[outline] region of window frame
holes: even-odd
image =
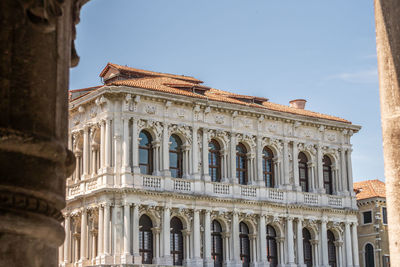
[[[141,241],[143,242],[139,242],[139,254],[141,255],[142,259],[142,264],[152,264],[154,253],[153,249],[154,245],[153,234],[151,229],[153,226],[152,220],[151,219],[148,215],[144,214],[140,216],[139,221],[139,236],[141,237]],[[151,225],[149,229],[144,229],[142,225],[141,227],[140,221],[143,216],[146,216],[150,221]],[[148,233],[150,233],[151,247],[150,249],[145,249],[144,246],[144,238],[145,232]],[[145,262],[145,258],[144,255],[145,253],[149,253],[151,256],[149,261]]]
[[[368,225],[373,224],[373,210],[364,210],[366,211],[362,211],[362,221],[363,225]],[[371,222],[367,223],[365,223],[365,218],[364,214],[368,212],[372,213],[371,214]]]
[[[382,223],[383,225],[387,225],[388,223],[387,218],[387,208],[386,206],[382,206],[382,211],[381,210],[382,216]],[[385,212],[382,212],[384,211],[385,209]],[[384,216],[385,214],[386,216]]]
[[[303,228],[302,230],[303,244],[303,254],[304,264],[308,267],[314,266],[313,265],[313,247],[311,243],[312,237],[311,233],[307,228]],[[308,258],[306,254],[306,248],[305,250],[306,245],[307,243],[310,247],[310,257],[309,261]],[[310,237],[306,237],[305,232],[306,230],[309,236]]]
[[[268,188],[274,188],[275,186],[275,179],[274,164],[273,157],[274,159],[274,154],[272,150],[269,147],[265,146],[262,151],[262,165],[263,171],[262,169],[263,175],[263,177],[265,185]],[[268,173],[267,169],[268,163],[269,161],[271,165],[270,171]],[[265,156],[264,150],[265,151],[267,151],[270,156],[269,157]],[[269,187],[267,181],[267,180],[268,174],[270,178],[269,184],[270,183]]]
[[[141,139],[139,142],[138,147],[139,165],[140,173],[143,174],[151,175],[153,171],[153,150],[152,143],[153,139],[150,133],[146,130],[141,130],[139,134],[139,138],[142,133],[146,135],[149,142],[148,146],[141,146]],[[140,161],[140,154],[141,150],[147,150],[148,153],[147,158],[147,164],[142,164]],[[147,173],[142,173],[142,169],[140,167],[142,166],[146,166],[147,168]]]
[[[248,226],[245,222],[241,221],[238,226],[239,228],[239,235],[240,245],[239,243],[240,254],[239,256],[242,262],[242,266],[245,267],[251,266],[250,265],[252,259],[251,258],[250,237],[249,239],[250,230]],[[243,243],[246,242],[247,242],[247,248],[248,254],[243,254],[242,252],[244,251],[243,246],[244,248]],[[241,228],[242,230],[242,223],[247,229],[247,233],[242,233]],[[244,261],[243,259],[247,257],[248,261]]]
[[[180,266],[184,265],[183,264],[184,255],[185,251],[185,243],[182,231],[184,230],[183,228],[183,224],[181,219],[175,216],[170,220],[170,253],[172,257],[173,265]],[[181,228],[180,230],[174,229],[173,223],[172,223],[174,219],[179,220]],[[175,238],[177,237],[181,239],[178,241],[182,249],[180,250],[174,250],[175,248]],[[175,255],[179,256],[178,257],[178,261],[175,260]]]
[[[242,185],[248,185],[248,162],[247,153],[248,153],[247,149],[244,144],[240,143],[236,145],[236,174],[238,181],[239,184]],[[244,168],[240,168],[239,165],[241,159],[245,160],[244,161]],[[240,175],[238,174],[243,173],[244,173],[244,179],[243,183],[242,183]],[[243,152],[239,152],[238,149],[240,147],[245,151]]]
[[[328,157],[330,156],[324,155],[323,158],[323,185],[325,190],[326,190],[325,185],[328,185],[330,192],[325,192],[328,194],[332,195],[333,193],[333,185],[332,168],[332,160]],[[324,176],[325,178],[325,173],[328,173],[329,180],[327,183],[324,178]],[[329,160],[329,164],[326,163],[325,159],[327,159]],[[328,168],[328,170],[324,169],[327,168]]]
[[[330,267],[336,267],[338,266],[337,259],[336,247],[334,243],[336,240],[334,233],[330,230],[327,230],[328,249],[328,263]],[[333,263],[330,259],[329,251],[330,246],[332,247],[333,246],[334,257],[334,261]],[[334,239],[330,239],[329,237],[329,235],[330,237],[329,232],[333,238]]]
[[[172,144],[171,138],[174,138],[177,144],[177,150],[172,150],[170,145],[169,147],[169,169],[173,178],[182,178],[183,176],[183,152],[182,148],[183,144],[182,140],[178,135],[174,134],[172,134],[169,139]],[[177,167],[171,167],[171,154],[177,154]],[[176,177],[172,175],[171,169],[178,171]]]
[[[270,267],[275,267],[279,264],[278,262],[279,258],[278,251],[278,246],[276,238],[277,238],[277,233],[276,229],[272,225],[268,224],[266,226],[266,241],[267,259],[267,263],[268,261],[270,263]],[[271,251],[270,242],[272,242],[274,243],[276,255],[271,255]],[[274,232],[274,236],[270,235],[269,234],[268,227],[272,228]],[[272,263],[270,262],[275,261]]]
[[[307,156],[304,152],[300,152],[297,157],[298,161],[298,166],[299,180],[299,184],[302,190],[302,192],[310,192],[309,181],[308,164],[308,160],[309,160]],[[301,170],[304,169],[305,174],[305,178],[303,180],[301,177]],[[302,183],[303,181],[305,184],[305,190],[303,190]],[[302,155],[302,158],[299,157]],[[303,163],[304,165],[304,166],[302,165]]]
[[[223,232],[221,223],[217,220],[214,219],[211,223],[211,244],[212,242],[211,250],[211,256],[213,260],[214,264],[214,267],[222,267],[224,262],[224,244],[222,236],[222,232]],[[216,242],[220,242],[220,244],[221,252],[219,253],[216,252]],[[221,231],[215,231],[214,227],[213,227],[215,222],[218,223],[219,227],[220,227]],[[221,261],[220,262],[216,262],[217,257],[221,259]]]
[[[209,149],[208,159],[209,163],[209,174],[212,182],[221,182],[221,164],[221,147],[218,142],[217,140],[213,139],[208,143]],[[211,159],[212,155],[215,155],[216,157],[216,165],[211,164]],[[213,169],[217,169],[216,170],[217,177],[214,177],[213,174],[214,172],[210,171]],[[215,145],[217,149],[212,149],[210,148],[210,144],[214,144]]]
[[[363,251],[364,250],[363,256],[364,264],[365,267],[375,267],[375,249],[374,245],[369,242],[365,243],[364,247]],[[371,258],[374,260],[372,262],[368,261],[367,260],[367,249],[366,249],[369,244],[372,248],[372,254]]]

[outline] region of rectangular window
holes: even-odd
[[[382,222],[383,224],[387,224],[387,211],[386,207],[382,207]]]
[[[367,224],[372,223],[372,211],[367,211],[363,212],[363,224]]]
[[[390,267],[390,259],[389,255],[384,255],[382,256],[383,260],[383,267]]]

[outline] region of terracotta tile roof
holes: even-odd
[[[279,104],[269,102],[267,98],[244,95],[237,94],[201,85],[202,81],[192,77],[154,72],[136,69],[111,63],[108,63],[99,76],[104,76],[108,69],[112,67],[122,70],[138,72],[148,77],[135,78],[112,81],[107,85],[134,87],[174,94],[187,96],[197,98],[242,105],[257,108],[293,114],[342,122],[351,124],[351,122],[341,118],[301,109]],[[202,93],[193,92],[191,88],[198,88]],[[93,87],[92,91],[98,89],[98,87]],[[70,92],[77,91],[78,90],[74,90]],[[252,103],[256,101],[258,103]],[[87,90],[88,88],[82,90]]]
[[[356,196],[357,200],[361,200],[370,198],[379,197],[386,198],[386,194],[385,183],[376,179],[377,180],[369,180],[360,182],[356,182],[353,184],[353,188],[356,193]]]
[[[204,82],[193,77],[188,76],[171,74],[165,73],[156,72],[145,70],[133,68],[112,63],[108,63],[104,69],[102,71],[99,76],[102,78],[111,67],[117,69],[117,70],[121,70],[129,72],[139,73],[147,76],[160,77],[165,77],[192,82],[195,83],[202,83]]]

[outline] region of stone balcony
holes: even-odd
[[[133,185],[114,184],[109,182],[110,174],[108,178],[104,175],[98,175],[91,178],[76,182],[70,180],[67,184],[67,201],[71,201],[85,195],[92,194],[107,189],[122,189],[126,188],[139,190],[150,191],[169,192],[173,193],[231,199],[239,199],[255,201],[262,201],[274,203],[289,204],[294,204],[318,207],[325,207],[343,209],[357,209],[356,205],[355,198],[347,195],[330,195],[322,193],[315,193],[294,191],[277,188],[267,188],[262,186],[250,185],[243,185],[219,182],[206,182],[202,180],[198,180],[147,175],[136,175]]]

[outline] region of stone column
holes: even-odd
[[[353,266],[352,248],[352,242],[351,237],[350,224],[349,222],[345,222],[345,241],[346,259],[346,263],[348,267]]]
[[[133,263],[133,259],[130,250],[131,252],[131,248],[130,246],[131,242],[130,237],[131,239],[131,233],[130,228],[131,230],[130,217],[130,212],[131,208],[129,203],[125,203],[124,206],[123,228],[124,229],[123,236],[123,254],[121,258],[123,264],[131,264]]]
[[[198,265],[198,266],[202,265],[202,262],[200,252],[201,239],[200,236],[200,217],[199,210],[195,209],[193,212],[193,256],[192,254],[193,265]]]
[[[132,218],[133,222],[132,224],[133,230],[133,261],[135,264],[140,263],[142,262],[141,256],[139,252],[139,218],[139,204],[137,203],[135,203],[133,207],[133,214]]]
[[[400,30],[398,26],[400,23],[400,10],[398,1],[394,0],[375,0],[375,15],[377,43],[378,66],[380,95],[382,128],[383,136],[383,143],[387,204],[388,211],[389,235],[390,260],[392,266],[400,266],[400,212],[397,211],[400,206],[400,153],[399,149],[400,145],[400,119],[399,115],[400,99],[399,89],[400,71],[399,56]]]
[[[353,182],[352,165],[352,161],[351,157],[352,149],[348,149],[347,152],[347,172],[349,187],[348,189],[351,195],[355,195],[352,186],[353,186]]]
[[[211,215],[209,210],[206,210],[204,214],[204,251],[203,255],[204,261],[204,265],[205,267],[209,267],[213,266],[213,262],[211,256]]]
[[[103,253],[104,249],[104,213],[102,205],[99,205],[99,210],[98,229],[98,252],[97,254],[100,258]]]
[[[307,162],[308,172],[308,176],[307,178],[309,182],[309,192],[315,192],[317,187],[315,183],[314,174],[314,163],[312,161],[308,161],[310,162]]]
[[[70,252],[71,246],[71,232],[70,217],[68,214],[65,219],[65,233],[64,252],[64,262],[66,263],[70,263],[71,261],[71,250]]]
[[[168,177],[172,175],[171,174],[169,170],[169,130],[168,132],[169,125],[166,123],[164,123],[163,131],[162,136],[162,158],[163,162],[162,166],[163,170],[163,175]]]
[[[345,152],[344,148],[340,148],[341,162],[341,179],[343,187],[343,192],[346,193],[348,192],[348,184],[346,172],[346,165]]]
[[[203,180],[206,181],[210,181],[208,156],[209,152],[208,145],[208,129],[204,128],[203,127],[202,144],[202,158],[203,176]]]
[[[358,267],[359,265],[359,252],[358,247],[357,230],[357,223],[353,223],[351,227],[352,229],[352,240],[353,258],[353,265],[354,267]]]
[[[72,262],[75,263],[79,261],[79,250],[80,234],[77,232],[76,231],[73,235],[74,241],[74,260],[73,258]]]
[[[262,213],[259,217],[258,230],[259,236],[258,240],[259,240],[259,247],[258,251],[259,259],[259,266],[265,266],[263,265],[267,260],[267,255],[266,232],[266,224],[265,215],[262,215]]]
[[[334,241],[334,243],[336,251],[336,258],[338,263],[338,267],[339,266],[343,264],[343,255],[342,251],[343,241],[339,240],[338,241]]]
[[[278,253],[278,262],[280,266],[284,266],[285,262],[284,247],[284,240],[286,240],[282,237],[278,237],[277,239]]]
[[[288,142],[287,140],[283,140],[283,180],[282,178],[283,185],[285,188],[289,188],[290,187],[289,174],[289,159],[288,146]]]
[[[35,266],[57,266],[57,252],[64,239],[64,230],[60,223],[64,220],[60,211],[65,207],[65,180],[74,170],[74,155],[67,149],[68,123],[68,82],[69,68],[77,64],[78,58],[73,43],[74,26],[79,18],[79,9],[85,1],[38,1],[20,2],[5,0],[0,3],[1,26],[0,31],[0,64],[1,68],[0,85],[1,90],[0,107],[1,112],[0,123],[1,134],[0,147],[1,192],[0,233],[0,247],[10,253],[0,253],[0,266],[26,267]],[[27,203],[42,203],[39,205],[31,205]]]
[[[172,258],[170,252],[170,208],[168,207],[164,207],[163,214],[162,233],[163,236],[162,241],[163,241],[162,248],[162,254],[164,265],[172,265]]]
[[[238,180],[236,176],[236,134],[232,132],[231,134],[230,145],[230,170],[231,182],[237,184],[238,182]]]
[[[123,137],[122,142],[123,152],[121,172],[122,174],[122,184],[130,184],[134,181],[131,181],[131,177],[130,172],[131,174],[130,159],[130,148],[129,123],[130,119],[128,117],[124,117],[123,120]]]
[[[139,174],[140,173],[139,160],[139,138],[138,119],[136,118],[132,118],[132,162],[133,168],[132,172],[135,174]]]
[[[187,144],[182,146],[183,150],[183,173],[182,178],[186,178],[186,179],[190,178],[189,175],[189,155],[190,145]]]
[[[158,264],[160,260],[160,250],[159,252],[160,244],[160,236],[159,238],[160,232],[160,228],[158,227],[154,227],[150,230],[152,230],[153,236],[153,252],[154,250],[153,259],[153,264]]]
[[[257,235],[255,234],[249,234],[250,247],[250,251],[251,257],[250,262],[256,265],[257,261],[256,244],[256,239]]]
[[[298,159],[298,143],[297,141],[293,141],[293,159],[292,157],[293,162],[293,166],[294,184],[294,189],[300,191],[301,191],[300,183],[299,180],[299,176]]]
[[[311,250],[312,248],[312,259],[313,263],[315,263],[319,264],[320,260],[319,262],[319,253],[318,246],[319,240],[315,239],[311,240],[310,239],[310,243],[312,247]]]
[[[100,167],[103,171],[103,169],[105,166],[105,129],[106,121],[102,119],[100,123]]]
[[[182,229],[183,241],[184,250],[183,257],[183,262],[185,266],[191,266],[192,264],[189,259],[190,253],[190,245],[189,247],[190,241],[190,230],[186,229],[184,229],[183,231]]]
[[[196,179],[200,179],[199,168],[199,154],[198,133],[198,127],[196,126],[195,125],[192,129],[192,172],[192,178]]]
[[[263,157],[262,153],[263,151],[262,142],[262,138],[261,136],[257,136],[256,145],[256,150],[257,172],[256,172],[258,184],[260,186],[265,186],[265,184],[263,172]]]
[[[237,212],[233,212],[232,217],[232,222],[231,226],[232,228],[231,233],[232,231],[231,246],[231,251],[230,256],[231,254],[231,259],[233,262],[233,264],[239,264],[240,262],[240,249],[239,230],[239,219],[238,214]]]
[[[92,153],[91,161],[92,165],[92,171],[91,169],[92,177],[94,177],[97,173],[97,168],[96,164],[98,145],[96,143],[92,143],[91,147]]]
[[[82,208],[81,215],[81,238],[80,247],[81,261],[83,261],[87,259],[88,238],[87,225],[87,212],[86,208]]]
[[[156,140],[152,142],[153,152],[153,161],[154,165],[153,170],[153,175],[159,176],[160,174],[160,141],[158,140]]]
[[[293,266],[295,265],[294,258],[294,249],[293,222],[293,217],[290,217],[290,216],[286,218],[286,230],[287,244],[288,258],[287,256],[288,261],[289,262],[287,262],[289,266]]]
[[[323,218],[321,221],[321,241],[322,259],[322,266],[327,267],[329,267],[328,254],[328,249],[327,230],[327,222],[326,218]]]
[[[302,232],[303,228],[302,224],[303,218],[298,218],[297,221],[297,232],[296,236],[297,254],[297,262],[299,266],[303,266],[304,265],[304,261],[303,242],[303,237]]]
[[[230,252],[229,243],[229,239],[231,235],[230,232],[222,232],[223,246],[223,257],[225,266],[229,266],[230,260],[230,255],[229,250]],[[211,266],[214,266],[213,262],[210,263],[212,263]]]
[[[75,152],[74,150],[75,160],[76,160],[74,176],[75,176],[75,181],[73,182],[77,183],[81,178],[81,168],[80,164],[81,160],[82,152],[78,150],[76,150]]]
[[[110,255],[110,206],[107,202],[104,206],[104,247],[104,254],[106,255]]]
[[[109,172],[109,169],[111,165],[111,152],[112,154],[111,147],[111,120],[107,118],[105,122],[105,142],[104,161],[104,171],[105,173]]]
[[[317,191],[323,193],[325,193],[325,190],[323,184],[323,162],[322,147],[319,143],[316,147],[317,147],[317,177],[316,181],[318,181],[317,186]]]

